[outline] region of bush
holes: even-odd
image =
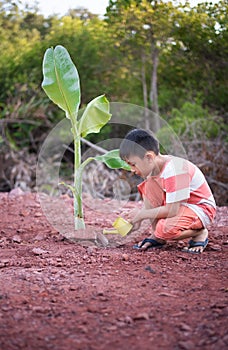
[[[216,138],[221,135],[225,131],[226,127],[221,117],[211,115],[207,109],[203,108],[200,102],[191,103],[186,101],[180,109],[172,108],[171,115],[168,121],[170,125],[179,137],[184,138],[191,140],[202,138],[203,139],[211,139]]]

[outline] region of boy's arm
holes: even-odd
[[[157,208],[148,209],[142,208],[142,209],[138,211],[138,213],[131,218],[130,217],[130,221],[133,225],[134,224],[139,221],[141,221],[145,219],[158,219],[171,217],[176,216],[178,212],[182,201],[180,201],[178,202],[166,204],[165,206],[155,207]]]

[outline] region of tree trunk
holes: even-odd
[[[145,53],[142,53],[142,67],[141,71],[142,83],[143,92],[144,110],[144,115],[145,125],[145,129],[149,129],[150,127],[149,113],[148,104],[148,95],[146,79],[146,73],[145,64],[146,60],[145,57]]]
[[[153,67],[151,77],[150,97],[150,107],[153,112],[154,112],[154,116],[153,131],[156,132],[160,129],[159,109],[158,102],[157,80],[157,74],[159,58],[159,49],[157,48],[156,47],[154,43],[152,43],[152,48],[151,46],[152,52],[152,61]]]

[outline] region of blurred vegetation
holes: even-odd
[[[49,101],[41,88],[42,76],[42,62],[44,53],[47,48],[60,44],[66,47],[76,65],[80,75],[82,95],[82,108],[92,99],[99,94],[105,93],[110,102],[126,102],[145,107],[157,112],[171,126],[188,150],[188,155],[195,161],[190,144],[195,146],[195,139],[203,145],[210,143],[212,153],[224,149],[220,156],[220,164],[227,164],[227,156],[223,146],[227,141],[227,103],[228,99],[227,78],[228,36],[227,12],[228,8],[227,1],[222,0],[214,4],[205,2],[192,8],[189,3],[140,0],[110,0],[104,18],[99,17],[82,8],[70,9],[66,15],[61,17],[54,15],[45,18],[35,6],[22,7],[20,0],[2,0],[0,4],[0,124],[1,131],[0,144],[1,155],[0,179],[5,178],[9,185],[1,185],[0,190],[10,189],[15,183],[4,169],[5,160],[8,154],[15,154],[10,158],[15,159],[17,154],[37,155],[42,143],[50,129],[64,117],[61,111]],[[118,136],[122,130],[116,126],[104,128],[103,134],[89,137],[91,142],[97,143],[105,137]],[[225,175],[218,180],[213,171],[213,182],[226,183]],[[162,128],[159,134],[166,138],[166,131]],[[145,126],[151,126],[151,121],[145,119]],[[227,191],[227,187],[222,185],[223,191]],[[208,156],[206,150],[202,156]],[[226,194],[224,198],[223,203],[227,201]]]

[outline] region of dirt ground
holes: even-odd
[[[25,193],[15,190],[0,195],[0,350],[22,350],[41,349],[67,350],[76,349],[86,350],[127,349],[131,350],[182,349],[190,350],[197,349],[224,350],[228,348],[227,318],[227,304],[228,286],[227,281],[228,207],[219,207],[216,218],[209,231],[210,242],[204,253],[200,255],[184,253],[181,249],[186,242],[169,243],[161,249],[140,252],[132,249],[132,245],[142,237],[146,236],[148,228],[144,228],[137,236],[131,235],[126,238],[108,237],[109,244],[104,246],[91,240],[79,242],[74,242],[64,237],[48,222],[41,209],[38,196],[33,193]],[[85,220],[90,230],[99,233],[105,227],[109,227],[118,214],[118,208],[113,211],[104,212],[105,202],[96,203],[93,199],[93,206],[85,206]],[[125,211],[141,203],[130,202],[125,205]],[[64,196],[64,205],[72,206],[71,199]],[[101,210],[95,211],[96,206]]]

